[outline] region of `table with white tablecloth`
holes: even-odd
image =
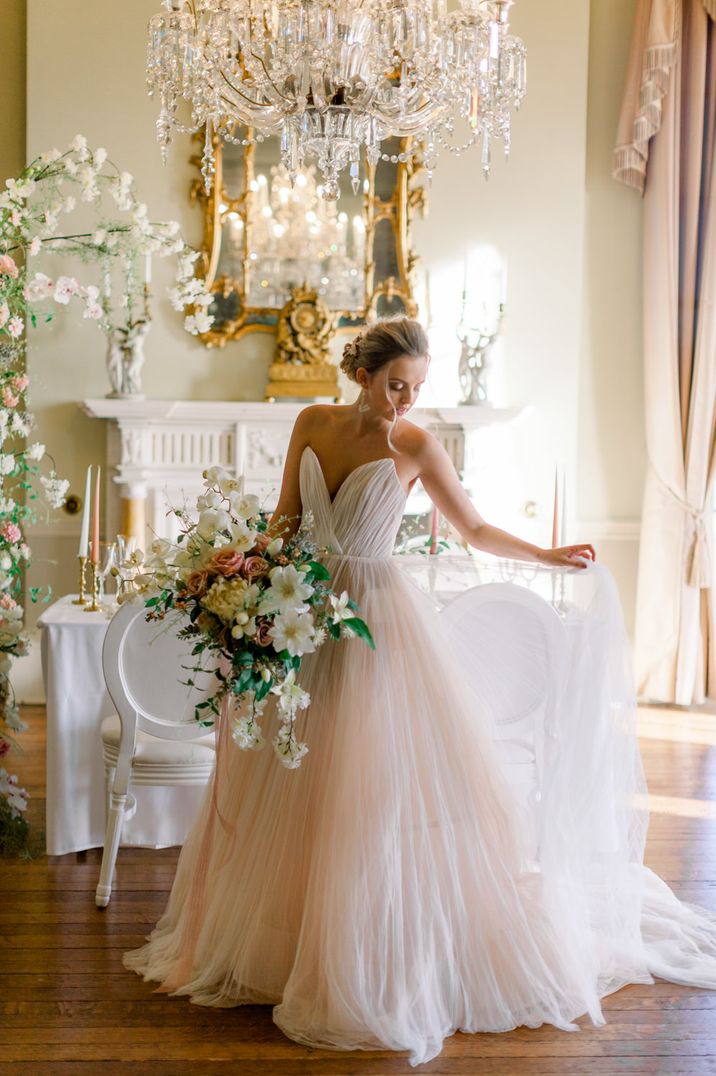
[[[66,596],[50,606],[38,621],[42,629],[42,660],[47,706],[47,806],[46,829],[48,855],[59,855],[102,846],[104,842],[106,799],[100,728],[103,718],[115,712],[105,687],[101,659],[102,646],[109,620],[107,613],[91,613],[72,603],[73,596]],[[121,844],[150,847],[162,847],[182,844],[203,797],[205,789],[195,786],[167,787],[144,787],[132,789],[137,802],[136,814],[123,826]]]

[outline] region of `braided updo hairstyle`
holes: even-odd
[[[356,381],[356,371],[360,368],[365,368],[368,373],[373,374],[393,360],[402,356],[415,357],[429,357],[429,343],[426,331],[419,322],[406,317],[379,319],[360,333],[344,347],[340,367],[350,380]]]

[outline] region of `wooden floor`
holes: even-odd
[[[272,1023],[267,1006],[219,1010],[193,1007],[186,999],[161,996],[121,966],[122,951],[139,945],[162,911],[172,882],[176,850],[154,851],[124,849],[120,851],[115,892],[108,910],[98,911],[93,903],[99,865],[97,853],[28,862],[0,862],[0,1074],[133,1075],[215,1074],[372,1074],[416,1073],[499,1076],[642,1074],[670,1076],[716,1074],[716,993],[676,987],[666,983],[628,988],[605,1000],[607,1026],[566,1035],[548,1028],[497,1035],[457,1035],[447,1041],[441,1057],[414,1070],[402,1055],[387,1053],[341,1054],[304,1048],[284,1038]],[[642,743],[654,809],[647,862],[685,898],[716,909],[716,716],[648,709],[641,714]],[[26,712],[32,729],[23,739],[27,752],[17,767],[33,795],[32,817],[42,825],[44,786],[44,711],[37,707]]]

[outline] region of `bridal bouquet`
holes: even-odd
[[[329,574],[317,558],[321,552],[309,535],[310,519],[305,518],[297,534],[285,542],[267,534],[268,519],[260,511],[257,496],[243,494],[243,482],[214,466],[204,473],[206,492],[197,500],[198,520],[179,510],[182,530],[176,543],[158,539],[135,580],[145,599],[148,620],[163,620],[173,610],[182,614],[178,637],[193,641],[192,655],[199,661],[191,672],[203,672],[202,656],[213,657],[220,686],[216,693],[198,704],[195,715],[200,724],[211,725],[226,701],[238,703],[232,710],[232,738],[240,749],[259,750],[265,743],[259,719],[271,695],[276,696],[279,727],[272,743],[280,762],[289,769],[297,768],[309,748],[295,736],[296,713],[309,705],[310,697],[297,680],[303,655],[311,653],[327,641],[358,636],[374,649],[373,639],[365,622],[356,615],[357,607],[346,592],[334,594]]]

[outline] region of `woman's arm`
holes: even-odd
[[[595,560],[594,548],[588,544],[576,545],[553,549],[544,549],[523,540],[485,522],[477,511],[460,483],[452,462],[444,448],[432,435],[426,434],[420,450],[420,478],[426,491],[435,505],[468,543],[476,548],[502,557],[542,563],[554,566],[586,567],[585,560]]]

